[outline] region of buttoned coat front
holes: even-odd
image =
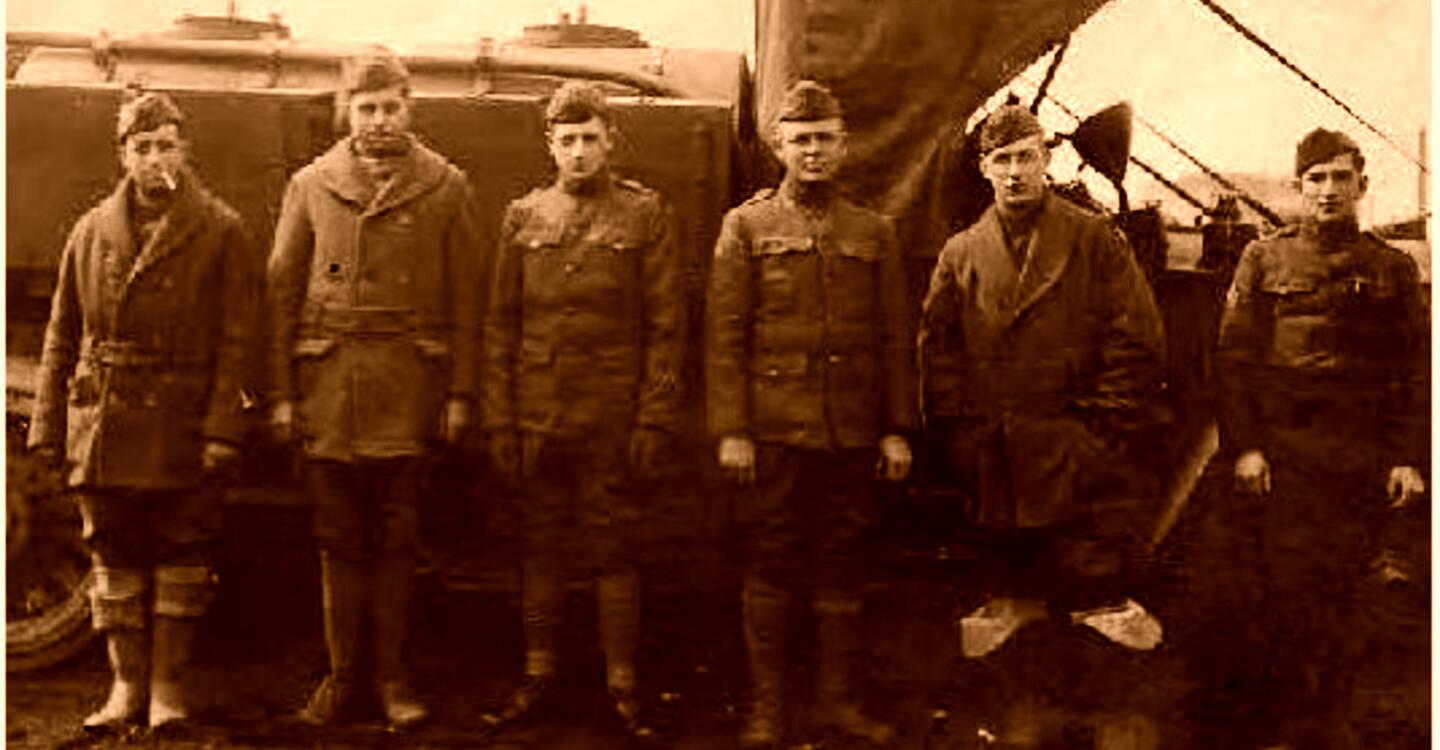
[[[274,398],[296,402],[300,430],[308,456],[341,461],[419,455],[438,435],[441,411],[448,397],[475,401],[481,255],[482,251],[470,188],[463,172],[417,142],[390,183],[377,191],[363,174],[347,138],[293,176],[285,194],[268,268],[267,306],[270,317],[270,387]]]
[[[1018,268],[993,205],[974,225],[950,239],[939,256],[922,312],[920,339],[926,417],[951,424],[956,433],[952,458],[976,491],[976,521],[991,527],[1037,527],[1075,518],[1100,499],[1090,493],[1097,470],[1109,470],[1116,461],[1105,428],[1133,420],[1161,384],[1164,359],[1163,323],[1148,285],[1118,232],[1104,219],[1049,194],[1031,233],[1023,266]]]
[[[682,361],[685,299],[670,211],[659,193],[631,180],[607,177],[594,193],[571,195],[555,185],[532,192],[509,205],[504,219],[491,306],[486,324],[487,428],[568,437],[604,435],[607,439],[626,440],[636,427],[678,432],[683,406],[679,374]]]
[[[257,303],[260,290],[258,264],[248,252],[240,216],[201,186],[196,175],[187,172],[170,208],[144,247],[137,247],[131,224],[132,179],[123,179],[114,192],[77,221],[63,252],[43,346],[39,390],[28,441],[31,446],[67,446],[70,486],[103,489],[183,489],[200,483],[202,444],[208,440],[238,445],[246,432],[246,389],[253,386]]]
[[[899,250],[892,230],[881,216],[837,196],[817,216],[808,216],[783,189],[765,191],[726,214],[715,250],[709,285],[707,371],[709,426],[715,437],[735,436],[811,449],[874,447],[884,434],[902,434],[917,427],[912,326]]]

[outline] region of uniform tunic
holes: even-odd
[[[854,587],[855,545],[868,522],[876,490],[873,480],[877,445],[883,435],[908,433],[917,426],[912,329],[899,249],[890,226],[881,216],[835,195],[816,206],[798,205],[787,185],[763,192],[726,214],[712,264],[708,303],[707,389],[710,430],[716,437],[745,436],[758,443],[757,486],[739,497],[738,519],[744,527],[750,574],[779,583],[806,572],[823,577],[822,586]]]
[[[538,471],[526,505],[528,538],[539,554],[565,555],[558,540],[572,520],[580,520],[590,527],[619,527],[591,539],[603,559],[623,551],[622,540],[632,531],[638,512],[627,491],[629,442],[636,429],[678,433],[683,407],[679,373],[682,357],[685,303],[671,213],[660,194],[636,182],[605,175],[593,191],[572,194],[553,184],[514,201],[506,210],[486,331],[486,427],[492,431],[525,432],[544,441]]]
[[[1222,465],[1232,472],[1235,458],[1251,449],[1263,452],[1271,468],[1273,492],[1263,498],[1227,493],[1205,542],[1227,563],[1221,582],[1229,646],[1211,656],[1218,666],[1247,674],[1269,722],[1303,745],[1307,734],[1338,747],[1357,740],[1340,725],[1360,711],[1348,706],[1355,680],[1385,669],[1381,655],[1405,648],[1396,638],[1394,614],[1383,611],[1394,597],[1374,581],[1371,564],[1386,545],[1425,535],[1423,517],[1389,511],[1385,485],[1389,470],[1396,466],[1428,467],[1428,322],[1415,262],[1374,237],[1354,231],[1323,232],[1306,222],[1250,244],[1241,257],[1223,315],[1217,360],[1222,389]],[[1424,645],[1417,642],[1412,649],[1411,660],[1423,659]],[[1257,664],[1271,665],[1265,675],[1252,671]]]

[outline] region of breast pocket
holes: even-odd
[[[827,261],[829,271],[827,281],[827,302],[840,320],[853,323],[874,321],[877,296],[876,282],[880,248],[874,241],[856,240],[839,245]]]
[[[758,263],[758,303],[762,310],[784,311],[794,309],[799,297],[804,294],[805,274],[812,272],[812,262],[817,250],[808,238],[772,237],[758,240],[755,251]]]

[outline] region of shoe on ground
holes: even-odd
[[[1044,619],[1048,616],[1044,604],[1038,600],[997,597],[990,600],[960,620],[962,652],[966,658],[978,659],[998,649],[1023,627],[1032,622]]]
[[[393,731],[402,731],[411,729],[425,721],[430,713],[406,683],[399,681],[391,681],[380,684],[379,689],[381,704],[389,728]]]
[[[306,724],[317,727],[336,724],[344,719],[353,704],[355,690],[354,686],[336,679],[333,675],[328,675],[311,695],[305,706],[297,713],[296,718]]]
[[[1127,598],[1122,604],[1072,612],[1070,616],[1073,622],[1090,627],[1111,641],[1132,650],[1149,651],[1159,646],[1163,639],[1163,628],[1159,620],[1145,610],[1139,603]]]
[[[146,687],[138,682],[115,680],[105,704],[84,719],[82,727],[86,732],[100,734],[125,731],[144,722],[149,702]]]
[[[552,674],[540,676],[526,676],[521,685],[511,694],[505,707],[497,712],[487,712],[481,715],[481,721],[491,729],[498,729],[536,718],[544,712],[553,700],[555,691],[555,678]]]
[[[830,706],[822,710],[820,719],[825,728],[852,738],[863,740],[877,747],[889,746],[896,738],[896,730],[888,724],[866,715],[856,704],[848,702]]]

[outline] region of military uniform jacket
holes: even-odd
[[[1396,465],[1428,466],[1428,321],[1415,261],[1370,235],[1358,233],[1339,239],[1322,240],[1313,223],[1290,226],[1247,246],[1238,264],[1222,320],[1218,357],[1222,391],[1222,436],[1232,455],[1259,449],[1272,461],[1311,473],[1363,473],[1381,487],[1386,471]]]
[[[268,268],[267,308],[270,315],[270,384],[275,398],[295,401],[306,452],[313,457],[346,461],[420,454],[438,434],[440,415],[446,398],[475,399],[482,251],[470,188],[462,171],[417,142],[391,183],[377,194],[365,179],[347,138],[292,177],[284,198]]]
[[[879,215],[837,196],[819,216],[809,217],[782,188],[763,192],[727,213],[717,242],[709,282],[707,373],[709,428],[716,437],[735,436],[811,449],[874,447],[882,435],[908,432],[917,426],[912,328],[899,248],[889,224]]]
[[[240,442],[246,430],[243,402],[253,350],[259,282],[258,265],[249,253],[238,214],[202,188],[193,174],[186,174],[170,208],[147,243],[137,249],[131,226],[132,181],[126,177],[112,194],[78,220],[63,251],[43,346],[39,391],[29,437],[30,446],[67,446],[70,485],[98,488],[181,489],[199,484],[203,441]]]
[[[952,424],[975,464],[964,468],[975,483],[977,520],[984,525],[1034,527],[1060,522],[1083,512],[1094,497],[1085,497],[1086,469],[1115,458],[1106,454],[1111,438],[1100,426],[1125,424],[1143,409],[1162,381],[1164,356],[1162,322],[1150,289],[1122,238],[1106,219],[1049,194],[1030,234],[1024,265],[1018,268],[993,205],[974,225],[949,239],[938,258],[923,310],[920,333],[922,392],[927,418]]]
[[[677,432],[683,404],[679,376],[682,356],[685,301],[670,211],[660,194],[633,181],[607,177],[593,194],[570,195],[556,185],[536,190],[508,205],[504,220],[486,329],[487,395],[486,421],[488,430],[515,430],[569,437],[603,434],[619,440],[637,427]]]

